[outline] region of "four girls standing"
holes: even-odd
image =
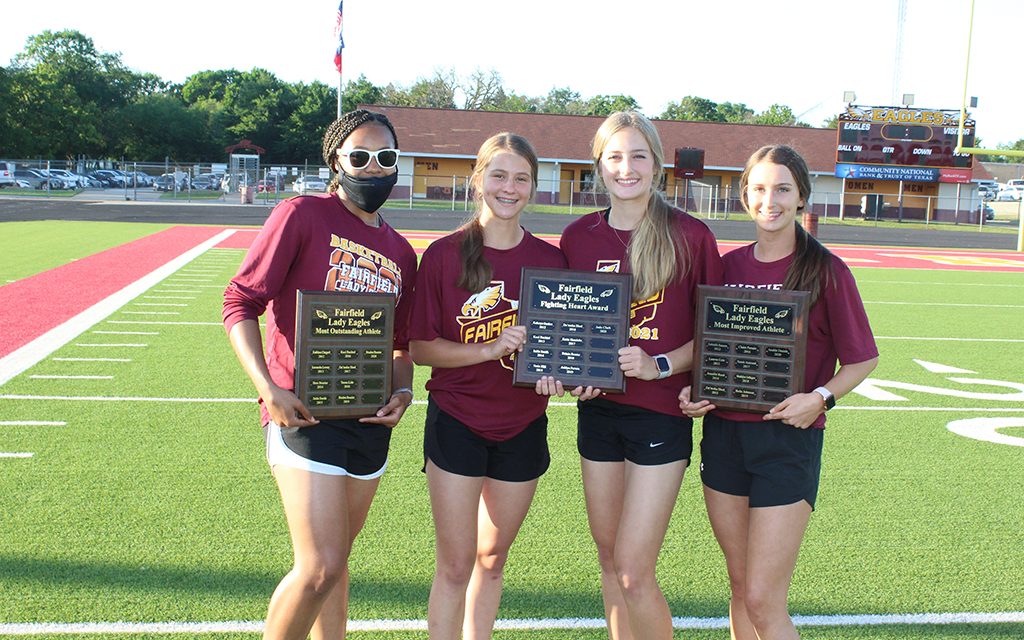
[[[811,291],[806,392],[792,395],[764,415],[715,409],[709,402],[690,403],[690,375],[697,284],[723,284],[723,264],[713,235],[704,223],[668,205],[659,191],[664,155],[654,124],[636,112],[619,112],[605,119],[593,141],[594,173],[611,204],[568,225],[558,249],[522,228],[520,215],[537,191],[538,159],[528,140],[511,133],[498,134],[483,142],[471,180],[478,204],[473,220],[426,249],[411,305],[416,266],[412,247],[376,214],[397,179],[397,135],[385,116],[358,109],[333,122],[324,139],[324,159],[339,175],[328,195],[293,198],[275,208],[225,294],[224,317],[231,344],[259,393],[269,461],[281,494],[294,548],[294,567],[274,591],[267,617],[265,638],[345,637],[349,555],[386,467],[390,434],[411,401],[412,360],[431,367],[423,454],[436,534],[436,570],[427,610],[430,638],[490,638],[501,599],[503,566],[550,460],[547,441],[547,396],[564,393],[560,381],[544,377],[533,390],[512,387],[512,360],[525,342],[526,330],[516,322],[521,267],[533,266],[633,273],[629,345],[619,351],[619,365],[628,380],[626,393],[605,395],[590,387],[570,390],[579,399],[577,439],[590,529],[597,548],[608,633],[613,640],[672,638],[671,612],[656,580],[656,563],[692,450],[692,417],[705,416],[701,454],[705,500],[714,533],[724,551],[732,593],[730,619],[734,639],[796,638],[786,601],[799,547],[816,497],[825,411],[869,375],[879,355],[850,270],[795,222],[810,197],[809,171],[801,157],[787,146],[763,147],[751,157],[741,177],[742,202],[757,225],[757,242],[725,256],[724,282],[732,286]],[[318,422],[292,390],[296,290],[386,292],[397,297],[393,395],[375,417]],[[268,312],[266,357],[256,318]]]

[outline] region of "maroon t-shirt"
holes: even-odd
[[[241,266],[224,293],[223,320],[227,332],[240,320],[256,319],[266,311],[266,361],[274,383],[287,390],[294,387],[294,339],[297,289],[310,290],[389,293],[395,295],[397,304],[394,327],[394,349],[408,349],[408,328],[416,270],[416,255],[409,242],[386,223],[371,228],[346,209],[339,198],[333,194],[290,198],[277,205],[252,244]],[[264,424],[270,419],[264,406],[262,414]]]
[[[832,255],[832,278],[822,287],[817,301],[809,311],[805,377],[802,388],[805,393],[825,384],[834,376],[837,363],[858,363],[877,357],[878,352],[864,307],[853,276],[848,267],[841,259]],[[724,256],[726,286],[781,290],[788,269],[793,260],[793,254],[773,262],[760,262],[754,257],[754,243],[734,250]],[[723,410],[714,411],[721,417],[736,421],[761,422],[764,412],[755,413]],[[821,414],[812,427],[824,428],[825,415]]]
[[[638,346],[651,356],[669,352],[692,341],[694,333],[697,284],[718,285],[722,283],[722,262],[714,236],[704,223],[681,211],[672,208],[675,233],[681,237],[688,247],[689,267],[684,277],[673,281],[648,300],[633,300],[631,308],[629,345]],[[570,268],[591,271],[629,272],[630,266],[625,253],[632,232],[613,229],[608,223],[605,210],[589,214],[571,223],[562,234],[561,246]],[[627,378],[625,394],[604,394],[605,399],[675,416],[679,415],[678,392],[691,382],[690,372],[684,372],[659,380],[646,381],[635,378]]]
[[[464,232],[458,231],[432,243],[422,255],[409,334],[410,340],[430,341],[439,338],[464,344],[492,342],[505,327],[516,325],[522,266],[565,268],[565,260],[558,248],[526,232],[522,241],[513,249],[501,250],[485,247],[483,255],[493,268],[492,281],[482,292],[472,292],[455,286],[462,271],[459,247]],[[434,367],[426,387],[438,406],[482,437],[494,441],[508,440],[521,432],[545,411],[548,397],[537,395],[533,388],[512,387],[512,358],[503,358],[464,367],[450,368]]]

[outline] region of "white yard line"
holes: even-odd
[[[68,623],[0,623],[0,635],[85,634],[168,634],[259,633],[263,631],[264,621],[213,621],[209,622],[90,622]],[[940,613],[799,615],[792,616],[796,627],[832,626],[847,627],[890,625],[934,625],[1015,623],[1024,622],[1024,611],[982,613],[970,612]],[[495,629],[508,630],[597,629],[605,628],[604,618],[527,618],[523,619],[500,619],[495,622]],[[426,621],[421,619],[384,619],[380,620],[351,620],[346,627],[351,631],[389,632],[398,631],[423,631],[427,629]],[[673,628],[679,630],[710,629],[728,629],[728,617],[673,617]]]
[[[0,421],[0,426],[66,426],[67,423],[63,421],[40,421],[18,420],[16,421]]]
[[[46,379],[69,380],[112,380],[114,376],[84,375],[30,375],[29,379]]]
[[[136,396],[132,397],[112,396],[70,396],[11,394],[0,394],[0,400],[65,401],[106,402],[131,402],[202,403],[256,403],[256,397],[232,398],[165,397],[146,397]],[[977,413],[1009,413],[1024,412],[1024,407],[937,407],[915,406],[861,406],[839,405],[830,411],[900,411],[915,412],[926,411],[960,413],[964,412]],[[550,407],[577,407],[577,402],[549,402]],[[427,400],[414,400],[413,405],[427,405]]]
[[[1024,308],[1024,305],[983,304],[965,303],[951,303],[929,302],[893,301],[883,301],[863,300],[864,304],[877,304],[894,305],[917,306],[931,306],[954,307],[979,308],[1004,308],[1013,309]]]
[[[892,281],[865,279],[857,278],[857,284],[866,283],[883,284],[887,285],[896,284],[918,285],[941,286],[945,287],[952,286],[993,287],[1024,288],[1024,285],[1018,284],[985,283],[963,282],[929,282],[907,281]]]
[[[54,361],[75,362],[106,362],[129,363],[133,360],[126,358],[85,358],[63,357],[55,357],[50,359]]]
[[[172,274],[236,232],[235,228],[226,230],[185,252],[181,255],[66,321],[25,345],[0,359],[0,386],[11,379],[42,360],[121,308],[127,303],[166,279]]]
[[[966,342],[986,342],[1009,343],[1024,343],[1024,339],[996,338],[971,338],[949,337],[902,336],[877,336],[876,334],[875,339],[894,340],[925,341],[943,341]]]
[[[132,320],[107,320],[107,324],[122,324],[145,325],[189,325],[218,326],[223,327],[223,322],[177,321],[154,321]]]
[[[0,452],[0,459],[4,459],[8,458],[15,459],[19,459],[30,458],[34,456],[34,453],[22,452]]]

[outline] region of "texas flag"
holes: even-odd
[[[338,41],[338,45],[334,57],[334,64],[339,74],[342,74],[342,51],[344,47],[343,33],[343,0],[339,2],[336,17],[336,21],[334,33]]]

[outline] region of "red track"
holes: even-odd
[[[178,226],[0,287],[0,357],[5,356],[49,330],[220,232],[224,228]],[[833,245],[829,248],[854,267],[941,269],[1024,272],[1024,254],[1012,252]],[[258,231],[254,229],[241,229],[216,246],[220,248],[248,248]],[[444,232],[403,231],[419,254],[432,241],[442,236]],[[723,253],[743,244],[723,241],[719,246]],[[548,242],[557,245],[557,236],[543,236]]]

